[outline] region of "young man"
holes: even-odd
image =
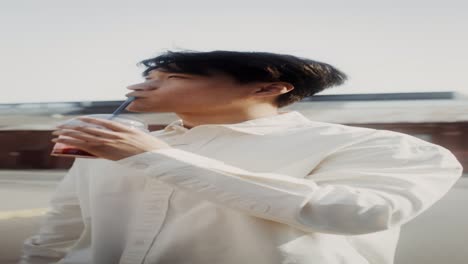
[[[229,264],[250,263],[255,264],[294,263],[335,264],[392,263],[401,226],[427,209],[445,194],[461,175],[462,166],[447,149],[401,133],[312,121],[296,111],[282,112],[278,109],[345,81],[346,75],[328,64],[288,55],[259,52],[214,51],[210,52],[169,52],[143,62],[146,81],[128,87],[137,98],[127,109],[134,112],[174,112],[180,118],[161,130],[146,134],[107,120],[83,119],[104,126],[110,130],[75,127],[64,127],[53,134],[73,137],[68,140],[59,141],[81,148],[102,158],[97,160],[77,159],[51,199],[51,208],[38,234],[25,241],[22,263],[66,263]]]

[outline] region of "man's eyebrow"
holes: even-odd
[[[193,74],[181,72],[168,72],[160,71],[162,74],[167,75],[173,74],[176,75],[182,75],[195,77],[195,75]],[[151,79],[150,75],[146,75],[145,77],[144,75],[145,80],[149,80]]]

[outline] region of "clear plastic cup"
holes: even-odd
[[[54,146],[52,151],[50,155],[55,156],[67,157],[92,158],[99,158],[92,154],[85,151],[79,149],[75,147],[69,146],[63,143],[57,142]],[[145,132],[150,132],[148,129],[148,124],[143,120],[133,117],[120,115],[110,120],[129,126],[130,128],[139,129]],[[95,127],[103,129],[110,130],[99,125],[89,123],[73,118],[71,119],[66,121],[60,124],[66,125]],[[107,119],[113,114],[92,114],[90,115],[85,115],[85,116],[94,118],[103,119]],[[59,138],[70,138],[70,137],[59,135]]]

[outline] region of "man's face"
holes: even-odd
[[[173,73],[156,70],[152,70],[148,75],[145,82],[129,86],[126,88],[133,91],[127,96],[135,96],[136,98],[126,109],[132,112],[169,112],[182,113],[205,112],[213,112],[238,108],[245,104],[247,99],[252,92],[252,86],[236,84],[230,76],[220,73],[213,76],[206,76],[178,73]]]

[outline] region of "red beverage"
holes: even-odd
[[[88,158],[98,158],[92,154],[82,150],[60,143],[56,143],[52,152],[50,155],[55,156],[73,157]]]

